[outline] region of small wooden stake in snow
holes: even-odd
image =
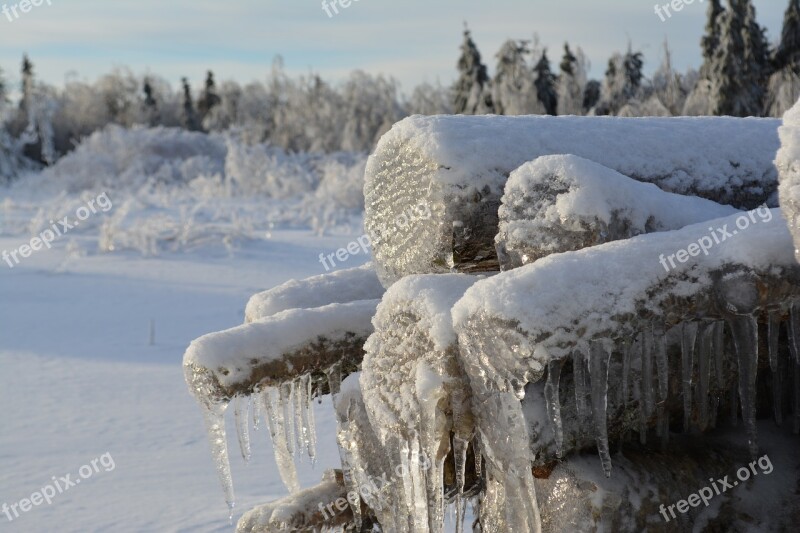
[[[149,337],[149,346],[154,346],[155,344],[155,320],[151,318],[150,320]]]

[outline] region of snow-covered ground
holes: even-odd
[[[227,510],[211,457],[199,408],[186,389],[181,365],[183,352],[193,338],[243,323],[245,303],[252,294],[290,279],[325,273],[318,254],[333,252],[360,235],[360,219],[336,226],[332,236],[319,236],[302,210],[304,200],[278,203],[258,195],[225,198],[211,193],[202,202],[208,216],[191,216],[192,234],[203,238],[181,240],[156,232],[171,220],[178,229],[186,227],[187,212],[199,205],[197,188],[138,189],[112,185],[107,194],[115,206],[107,212],[97,211],[81,226],[54,241],[52,249],[39,250],[12,268],[0,262],[0,406],[0,503],[10,507],[68,474],[82,482],[24,513],[10,521],[0,510],[0,531],[19,532],[42,531],[231,531]],[[14,251],[48,226],[48,219],[74,215],[76,208],[102,191],[85,189],[61,194],[52,175],[30,185],[0,190],[0,250]],[[253,458],[249,465],[231,453],[238,500],[234,521],[247,509],[287,494],[276,471],[268,433],[263,425],[253,438]],[[339,466],[330,397],[315,406],[321,443],[316,467],[300,464],[300,483],[305,487],[318,483],[325,469]],[[108,453],[113,459],[113,469],[102,466],[90,477],[80,479],[79,468]],[[355,267],[369,259],[364,254],[351,257],[341,268]],[[245,210],[254,224],[231,224]],[[107,247],[109,236],[126,245]],[[287,223],[296,207],[298,224]],[[143,248],[129,243],[152,242]],[[155,344],[150,344],[152,320]]]

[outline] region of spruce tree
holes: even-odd
[[[33,96],[34,84],[34,77],[33,66],[26,53],[23,57],[21,72],[22,79],[21,88],[22,97],[20,101],[20,108],[26,113],[29,111]]]
[[[195,131],[199,130],[197,119],[191,93],[191,89],[188,80],[185,76],[183,79],[182,77],[183,97],[183,123],[186,130]]]
[[[492,111],[492,104],[488,89],[489,79],[486,67],[481,61],[481,55],[472,39],[469,29],[465,28],[464,33],[464,40],[461,46],[461,55],[458,61],[457,67],[459,71],[459,77],[452,89],[453,97],[453,111],[457,114],[475,114],[488,113]]]
[[[773,67],[776,71],[789,67],[795,74],[800,74],[800,0],[790,0],[784,16],[782,33],[780,42],[772,58]]]
[[[221,100],[216,91],[216,89],[213,72],[209,70],[207,73],[204,90],[202,95],[198,102],[198,108],[201,124],[210,111],[216,106],[220,104]]]
[[[495,76],[492,81],[492,98],[496,114],[508,115],[545,114],[545,108],[539,101],[533,73],[526,62],[529,51],[527,41],[506,40],[497,55],[498,61]]]
[[[780,42],[772,57],[772,67],[774,71],[769,80],[765,110],[766,116],[780,117],[793,106],[800,96],[800,0],[790,0],[784,17],[782,33]]]
[[[720,29],[721,16],[726,12],[720,0],[710,0],[708,8],[708,18],[705,30],[706,32],[701,41],[703,61],[700,71],[701,77],[705,77],[710,73],[711,65],[716,50],[719,45],[721,28]]]
[[[551,72],[549,60],[546,55],[546,48],[542,53],[541,57],[534,69],[537,75],[535,81],[535,85],[539,102],[544,106],[546,114],[551,115],[557,115],[557,109],[558,98],[556,90],[556,78]]]
[[[729,0],[729,8],[722,17],[722,31],[719,46],[715,52],[710,74],[711,86],[711,110],[714,115],[745,116],[761,116],[765,97],[765,87],[768,74],[768,50],[763,30],[755,20],[755,13],[750,0]]]
[[[557,115],[584,115],[584,92],[587,84],[586,61],[581,50],[577,49],[577,54],[573,54],[566,42],[564,48],[564,54],[560,66],[560,74],[557,80]]]
[[[144,101],[143,102],[143,113],[146,123],[151,127],[156,125],[158,113],[158,105],[154,95],[154,91],[149,78],[145,78],[143,84]]]

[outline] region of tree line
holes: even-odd
[[[785,13],[780,39],[771,47],[750,0],[710,0],[705,33],[700,43],[703,61],[699,69],[680,73],[673,68],[669,45],[665,41],[661,64],[650,79],[643,74],[644,56],[629,43],[626,51],[610,57],[602,80],[588,79],[589,62],[581,49],[564,44],[557,72],[553,71],[547,51],[538,41],[510,39],[500,47],[491,77],[469,29],[465,29],[457,63],[458,79],[450,86],[424,83],[405,96],[395,78],[355,71],[339,84],[330,84],[314,73],[293,78],[285,73],[281,59],[277,57],[266,79],[242,85],[230,80],[218,84],[210,70],[200,90],[194,90],[185,77],[176,92],[165,79],[154,75],[138,76],[126,69],[117,69],[92,83],[71,79],[60,89],[36,80],[32,61],[23,57],[18,102],[11,102],[9,90],[0,69],[0,177],[32,163],[51,164],[86,136],[108,124],[177,127],[199,132],[220,132],[234,129],[249,143],[267,142],[293,152],[369,151],[393,123],[410,114],[521,114],[651,116],[705,115],[780,116],[800,97],[800,0],[790,0]]]

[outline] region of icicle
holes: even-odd
[[[800,434],[800,363],[795,363],[794,368],[794,379],[793,377],[794,385],[794,434]]]
[[[281,384],[279,388],[280,394],[279,407],[282,411],[284,424],[286,442],[288,453],[293,457],[295,452],[295,421],[293,400],[294,386],[293,382],[287,382]]]
[[[647,416],[644,395],[642,388],[642,378],[643,372],[635,373],[633,373],[632,389],[633,395],[638,402],[639,407],[638,411],[639,415],[639,439],[641,444],[645,446],[647,439]],[[644,367],[641,352],[642,348],[641,335],[632,348],[638,351],[638,358],[640,361],[640,368]]]
[[[716,388],[719,392],[725,389],[725,380],[724,367],[725,363],[724,350],[725,346],[724,344],[725,322],[721,320],[714,322],[713,331],[713,339],[712,346],[714,354],[714,360]],[[721,403],[721,393],[717,392],[712,399],[712,413],[710,423],[712,429],[716,427],[719,414],[719,408]]]
[[[684,415],[684,431],[688,432],[690,428],[691,417],[692,413],[692,397],[694,354],[698,325],[694,322],[686,322],[682,324],[682,338],[681,342],[682,362],[682,377],[683,393]]]
[[[306,387],[303,381],[303,375],[293,383],[293,400],[294,422],[297,451],[298,455],[300,454],[307,453],[308,439],[308,430],[305,424],[305,418],[303,415],[303,405],[306,394]]]
[[[716,385],[719,390],[725,390],[725,343],[724,345],[725,322],[721,320],[714,323],[714,337],[713,344],[715,368]]]
[[[255,397],[251,403],[253,423],[253,427],[254,431],[258,432],[260,428],[261,410],[261,402],[258,401],[259,392],[255,392]]]
[[[316,449],[317,441],[315,419],[313,404],[313,378],[309,375],[304,376],[304,385],[305,389],[298,392],[302,395],[303,401],[303,424],[307,431],[307,440],[306,447],[312,466],[316,464]]]
[[[225,495],[225,499],[229,510],[229,519],[232,523],[235,501],[235,496],[230,465],[224,416],[228,406],[228,401],[222,401],[214,396],[216,388],[211,376],[205,369],[198,370],[192,365],[186,365],[184,369],[186,382],[201,407],[214,462]]]
[[[326,375],[328,380],[329,390],[331,395],[334,400],[334,403],[341,389],[342,378],[341,363],[336,363],[326,370]]]
[[[657,411],[658,417],[658,432],[661,439],[662,446],[667,446],[669,435],[669,421],[666,411],[666,404],[668,399],[669,387],[668,360],[667,358],[665,328],[663,324],[653,324],[653,353],[658,379],[658,384],[659,398]]]
[[[472,441],[475,462],[475,466],[476,478],[479,479],[482,477],[483,464],[482,463],[482,454],[480,440],[477,434]]]
[[[579,424],[582,424],[586,417],[588,408],[586,400],[586,394],[585,357],[581,348],[577,347],[572,351],[573,365],[573,372],[576,400],[576,407]]]
[[[773,407],[776,424],[782,425],[782,396],[781,377],[779,371],[779,335],[781,316],[781,311],[770,311],[768,317],[768,344],[769,360],[772,377],[773,401]]]
[[[655,393],[653,383],[653,353],[652,355],[653,342],[652,329],[646,328],[641,335],[642,373],[643,371],[642,390],[645,401],[645,412],[647,419],[653,414],[655,406]]]
[[[548,363],[547,379],[544,391],[547,404],[548,414],[549,420],[553,423],[556,445],[556,457],[561,458],[563,454],[563,430],[559,392],[560,379],[563,362],[562,360],[553,360]]]
[[[756,424],[756,389],[758,362],[758,324],[755,315],[733,315],[728,319],[730,324],[738,361],[739,389],[739,396],[741,400],[742,417],[744,421],[748,437],[748,442],[751,455],[756,458],[758,452],[757,431]]]
[[[274,393],[272,388],[267,388],[263,395],[264,404],[267,414],[276,462],[280,476],[288,490],[293,493],[299,491],[299,485],[295,463],[289,449],[287,439],[285,413],[283,406],[283,386],[280,386],[281,392]],[[275,406],[275,399],[276,393],[279,397],[279,405]]]
[[[631,361],[633,349],[632,344],[627,338],[623,342],[623,350],[622,354],[623,356],[622,379],[620,404],[622,407],[626,406],[630,398],[630,385],[629,387]]]
[[[699,336],[698,364],[699,380],[699,386],[697,402],[699,403],[700,417],[700,430],[704,431],[708,428],[709,420],[709,396],[711,372],[711,355],[713,350],[714,324],[707,322],[703,322],[700,327]]]
[[[250,403],[250,399],[239,396],[234,397],[234,412],[235,422],[241,454],[245,462],[249,462],[251,455],[251,450],[249,430],[248,408]]]
[[[608,385],[608,376],[611,352],[601,341],[593,341],[590,346],[591,350],[589,361],[589,366],[591,382],[591,395],[595,437],[601,461],[606,477],[610,477],[612,466],[608,442],[607,419]]]
[[[469,442],[457,436],[453,438],[456,485],[456,499],[455,503],[456,525],[456,533],[463,533],[463,526],[466,507],[463,496],[465,484],[465,476],[467,453]]]
[[[789,346],[796,364],[800,364],[800,304],[792,304],[790,309],[789,332]]]

